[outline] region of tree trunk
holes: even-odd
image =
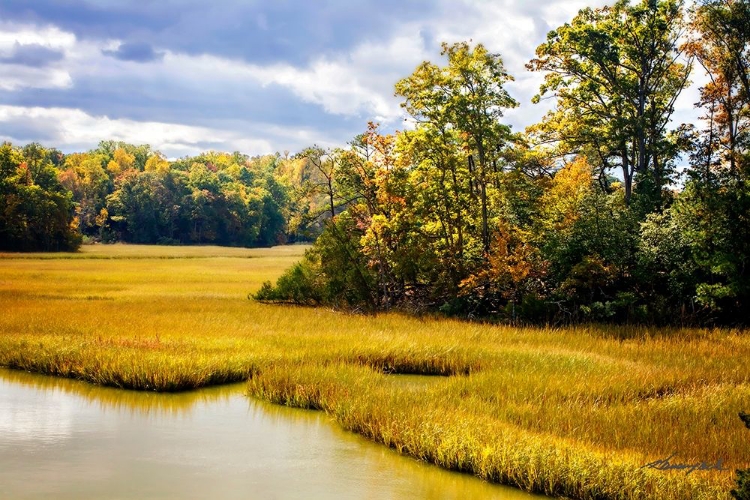
[[[330,205],[331,219],[335,218],[335,214],[334,193],[332,183],[332,178],[330,175],[327,179],[328,189],[329,201]]]
[[[644,123],[646,98],[643,77],[639,78],[639,90],[637,110],[636,132],[636,136],[638,152],[636,168],[636,171],[640,173],[644,173],[647,167],[646,162],[646,145],[645,128]]]
[[[623,151],[621,156],[622,160],[622,168],[625,193],[625,203],[629,206],[632,193],[632,176],[630,168],[630,164],[627,156],[627,152]]]

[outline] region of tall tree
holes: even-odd
[[[717,154],[718,160],[726,165],[733,176],[740,175],[739,169],[749,168],[747,154],[750,147],[750,3],[746,0],[703,0],[694,7],[692,14],[691,39],[686,45],[686,50],[696,58],[708,75],[709,81],[701,90],[701,105],[706,110],[709,127],[706,147],[710,157]]]
[[[548,33],[546,42],[537,48],[537,57],[527,65],[530,70],[547,72],[537,100],[550,93],[557,98],[557,106],[538,128],[547,138],[560,144],[564,153],[587,153],[591,161],[597,161],[602,172],[619,167],[623,176],[626,202],[630,202],[636,175],[645,187],[650,181],[658,196],[669,179],[669,163],[677,153],[669,142],[668,127],[676,99],[688,83],[690,63],[680,63],[682,52],[679,41],[684,31],[682,0],[644,0],[633,6],[626,0],[620,0],[611,7],[582,9],[570,23]]]
[[[331,151],[318,146],[313,146],[305,149],[297,155],[311,167],[310,174],[301,187],[305,189],[307,197],[314,197],[321,194],[326,200],[325,206],[321,213],[314,214],[313,217],[318,218],[326,212],[330,219],[334,218],[338,209],[347,202],[340,188],[339,175],[341,168],[340,164],[342,152],[337,150]]]
[[[702,0],[692,11],[691,37],[685,48],[697,59],[708,75],[708,82],[702,87],[699,105],[703,110],[704,129],[694,135],[690,169],[685,187],[671,213],[688,245],[695,268],[692,274],[694,296],[699,305],[726,321],[742,318],[750,292],[750,159],[750,18],[750,3],[746,0]]]
[[[461,150],[462,141],[454,129],[424,124],[413,130],[398,135],[397,146],[400,164],[407,164],[411,172],[410,181],[415,187],[414,211],[421,222],[421,231],[433,242],[432,246],[443,265],[431,281],[440,283],[447,294],[454,293],[464,275],[465,248],[475,246],[475,235],[466,232],[467,208],[472,202],[472,193],[468,182],[470,174]]]
[[[487,191],[501,151],[510,133],[510,128],[498,122],[505,110],[519,105],[502,86],[513,77],[506,71],[500,55],[490,53],[481,43],[472,48],[466,41],[450,45],[443,42],[441,55],[448,57],[448,66],[441,67],[429,62],[423,62],[412,75],[396,83],[396,95],[404,97],[403,107],[420,123],[427,123],[439,130],[454,129],[464,138],[466,146],[466,160],[472,177],[471,181],[476,183],[480,203],[481,235],[484,253],[488,253],[490,249],[489,212]]]
[[[106,206],[106,197],[109,193],[111,183],[102,165],[107,160],[102,154],[84,153],[75,153],[67,156],[64,166],[65,170],[59,174],[59,179],[62,184],[73,193],[77,214],[79,218],[81,232],[85,234],[92,234],[96,226],[96,220],[99,213]]]

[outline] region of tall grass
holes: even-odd
[[[398,315],[358,316],[320,309],[260,305],[245,298],[264,281],[272,279],[302,255],[303,247],[257,250],[198,247],[184,248],[119,246],[86,248],[82,254],[59,254],[57,260],[0,256],[0,365],[86,380],[98,384],[133,389],[174,391],[250,378],[248,393],[277,403],[325,410],[346,428],[421,459],[533,491],[576,498],[727,498],[735,469],[750,466],[750,444],[737,412],[750,409],[750,337],[742,331],[591,327],[563,329],[522,329]],[[674,463],[723,462],[729,471],[666,472],[640,467],[675,452]],[[440,375],[420,384],[396,374],[405,373]]]

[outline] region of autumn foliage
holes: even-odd
[[[302,301],[370,310],[395,308],[524,322],[562,323],[576,321],[659,323],[747,324],[749,299],[750,180],[748,176],[750,115],[748,36],[750,14],[745,1],[705,0],[686,13],[679,2],[664,0],[582,10],[571,22],[551,32],[528,68],[546,73],[539,97],[554,94],[558,106],[525,134],[514,133],[503,122],[504,110],[518,105],[503,87],[512,78],[504,69],[501,57],[479,44],[443,44],[444,66],[425,61],[395,87],[416,128],[387,135],[372,126],[347,150],[336,150],[330,173],[332,198],[345,201],[332,210],[323,234],[301,265],[308,284],[317,290]],[[695,59],[714,79],[702,89],[706,131],[687,124],[670,128],[674,102],[686,85]],[[257,296],[264,300],[294,300],[289,274],[275,288],[269,283]],[[691,165],[680,174],[675,166],[689,156]]]

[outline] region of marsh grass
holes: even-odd
[[[391,314],[361,316],[320,309],[263,305],[245,298],[301,257],[304,247],[253,250],[207,247],[142,247],[117,245],[99,246],[55,259],[0,256],[0,365],[129,389],[175,391],[248,379],[249,394],[278,403],[326,411],[345,428],[423,460],[529,490],[576,498],[727,499],[735,469],[750,467],[750,444],[737,413],[750,408],[750,338],[742,331],[716,330],[585,327],[566,329],[524,329]],[[676,453],[673,462],[723,462],[730,471],[670,472],[640,468],[643,464]],[[431,374],[424,383],[404,383],[397,374]]]

